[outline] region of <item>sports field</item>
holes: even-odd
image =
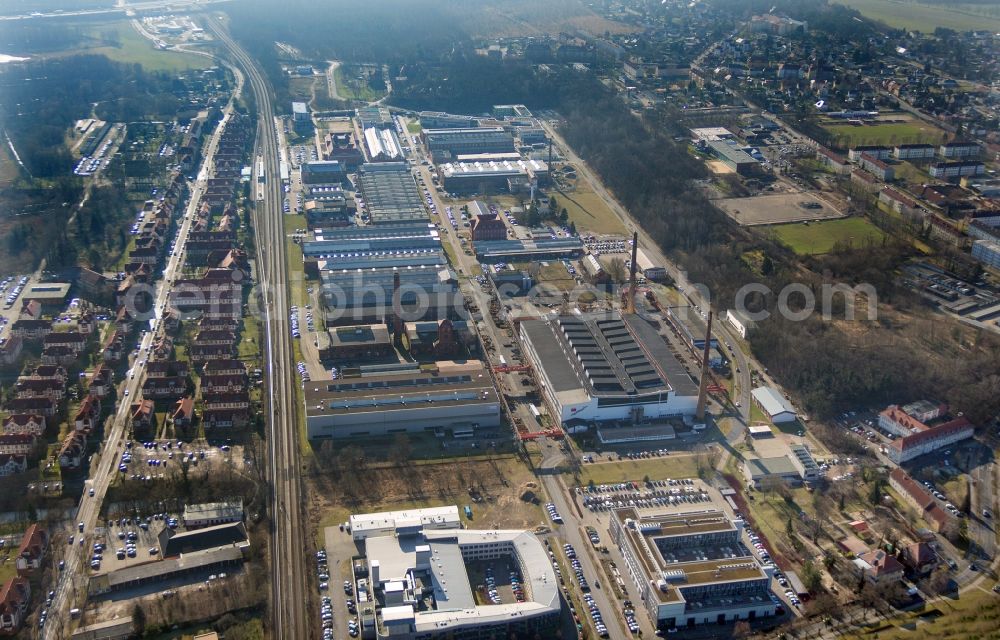
[[[945,133],[941,130],[926,123],[917,121],[908,121],[879,124],[854,125],[846,123],[824,123],[822,127],[836,137],[835,146],[843,148],[861,145],[884,145],[920,143],[933,144],[939,144],[943,142]]]
[[[896,28],[909,29],[930,33],[937,27],[944,27],[960,31],[973,30],[985,30],[996,31],[1000,30],[1000,17],[996,3],[956,3],[946,6],[929,2],[918,2],[910,0],[836,0],[836,2],[856,9],[865,16]]]
[[[852,247],[859,248],[880,243],[885,235],[880,230],[863,218],[852,217],[840,219],[816,222],[808,224],[796,223],[777,225],[769,228],[776,234],[778,240],[800,255],[816,255],[828,253],[839,244],[848,244]]]

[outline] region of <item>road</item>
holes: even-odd
[[[272,91],[256,63],[228,34],[215,18],[207,20],[207,26],[227,49],[248,78],[255,97],[258,119],[257,156],[263,160],[266,181],[263,187],[263,198],[257,201],[253,215],[257,244],[262,301],[261,306],[264,328],[265,374],[269,452],[268,470],[272,485],[271,506],[272,529],[271,552],[271,631],[275,638],[305,639],[312,636],[318,625],[309,625],[306,618],[310,599],[306,583],[306,523],[302,514],[302,490],[299,469],[299,410],[295,398],[292,370],[293,355],[289,322],[288,282],[282,219],[283,193],[279,178],[279,149],[275,124]]]
[[[631,634],[625,626],[621,616],[622,606],[608,594],[611,587],[589,539],[584,536],[580,526],[578,513],[561,480],[561,474],[556,470],[566,462],[564,451],[551,440],[545,438],[538,440],[542,448],[543,458],[538,467],[538,474],[549,498],[566,523],[557,529],[556,533],[566,541],[572,544],[582,565],[584,573],[592,588],[590,593],[594,598],[612,638],[628,638]],[[574,575],[568,571],[563,577],[579,591]],[[585,611],[580,611],[582,621],[585,617],[591,625]],[[601,581],[601,588],[596,588],[595,584],[597,580]],[[609,535],[605,529],[601,534],[604,538]],[[636,620],[647,616],[639,615]]]
[[[145,330],[138,344],[130,375],[119,385],[118,394],[119,402],[117,411],[106,422],[105,438],[99,454],[95,455],[91,465],[91,476],[86,485],[94,490],[93,498],[86,493],[81,497],[76,520],[82,524],[87,535],[92,534],[98,523],[98,517],[110,483],[115,477],[129,422],[131,399],[137,397],[144,375],[147,356],[155,336],[156,330]],[[231,117],[234,103],[232,97],[223,112],[223,117],[206,146],[203,163],[196,181],[192,187],[187,207],[178,230],[175,250],[168,260],[154,297],[154,327],[158,327],[166,307],[171,283],[183,270],[183,255],[187,237],[201,194],[214,170],[213,161],[216,147],[226,124]],[[55,587],[56,595],[49,609],[48,623],[38,636],[43,639],[59,637],[59,628],[69,620],[68,609],[81,606],[86,598],[87,573],[89,568],[90,546],[76,546],[65,556],[65,566]],[[237,75],[237,84],[233,96],[238,96],[243,86],[242,76]]]

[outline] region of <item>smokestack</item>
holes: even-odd
[[[551,137],[548,140],[548,160],[549,170],[551,173],[552,169],[551,167],[552,163],[553,146]]]
[[[637,265],[637,256],[638,234],[634,231],[633,236],[629,280],[627,293],[626,310],[629,313],[635,313],[635,306],[634,297],[636,294],[637,281],[636,283]]]
[[[699,421],[704,419],[707,396],[709,357],[711,346],[711,332],[714,312],[709,311],[708,316],[707,325],[703,355],[702,369],[696,411],[696,417]]]

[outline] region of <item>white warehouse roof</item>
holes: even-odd
[[[782,396],[778,391],[771,387],[758,387],[751,392],[754,399],[767,414],[772,417],[785,413],[796,414],[795,410]]]

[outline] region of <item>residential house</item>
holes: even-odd
[[[132,404],[130,412],[130,419],[132,429],[137,432],[147,432],[153,430],[156,426],[155,403],[152,399],[143,399],[138,402]]]
[[[26,455],[11,455],[0,455],[0,477],[6,477],[12,475],[26,472],[28,467],[28,460]]]
[[[203,398],[203,405],[206,410],[211,409],[244,410],[248,410],[250,406],[250,402],[249,393],[244,390],[240,392],[220,394],[206,394]]]
[[[65,368],[60,366],[44,365],[39,365],[27,376],[22,377],[34,379],[53,379],[58,380],[64,384],[68,381],[68,374]]]
[[[58,402],[65,396],[65,382],[61,380],[53,378],[48,379],[20,378],[15,383],[14,388],[15,398],[27,398],[46,397]]]
[[[49,539],[47,531],[37,523],[33,523],[25,532],[22,538],[15,564],[19,576],[30,574],[41,568],[43,559],[47,550]]]
[[[52,323],[46,320],[20,319],[11,324],[11,335],[27,340],[41,340],[46,336],[52,332]]]
[[[202,422],[206,429],[218,429],[241,428],[247,425],[249,421],[249,414],[244,410],[216,409],[204,409],[202,417]]]
[[[247,386],[248,380],[246,375],[206,374],[201,379],[201,392],[206,395],[238,393],[245,390]]]
[[[191,396],[186,396],[177,400],[172,411],[171,418],[173,423],[176,428],[186,428],[192,425],[194,420],[194,398]]]
[[[896,468],[889,473],[889,484],[900,496],[905,502],[915,509],[934,531],[941,532],[953,519],[916,480],[911,477],[901,468]]]
[[[817,147],[817,159],[824,165],[835,173],[840,174],[844,174],[848,172],[850,168],[848,161],[843,156],[821,146]]]
[[[889,182],[894,180],[894,171],[893,167],[876,157],[868,153],[862,153],[857,161],[860,167],[866,170],[885,182]]]
[[[0,455],[4,455],[8,456],[13,455],[24,456],[33,453],[38,441],[38,436],[30,434],[2,434],[0,437]]]
[[[41,361],[46,364],[54,365],[69,366],[73,364],[77,359],[77,353],[71,346],[65,345],[53,345],[44,347],[41,353]]]
[[[203,375],[207,376],[214,375],[246,375],[247,371],[245,363],[237,359],[214,359],[206,362],[203,369]]]
[[[874,583],[899,581],[903,576],[905,568],[894,556],[881,549],[876,549],[860,556],[855,560],[855,564],[861,569],[868,580]]]
[[[106,398],[113,391],[113,371],[102,363],[97,366],[92,375],[89,387],[89,394],[100,399]]]
[[[87,442],[87,438],[84,432],[75,430],[69,433],[64,440],[59,453],[58,458],[60,466],[64,469],[75,469],[79,468],[85,455]]]
[[[0,589],[0,635],[14,635],[18,633],[27,614],[31,591],[29,580],[19,576],[8,579]]]
[[[80,431],[89,432],[95,428],[100,417],[101,411],[101,404],[99,399],[95,396],[87,395],[83,399],[74,417],[74,425],[76,431]]]
[[[188,378],[181,376],[171,376],[167,377],[148,378],[143,382],[142,389],[142,393],[143,397],[155,400],[173,400],[185,394],[188,388]]]
[[[146,363],[146,379],[178,377],[186,378],[190,372],[190,366],[186,361],[170,360],[153,360]]]
[[[927,542],[922,541],[912,543],[902,548],[901,556],[903,564],[915,575],[924,575],[930,573],[937,564],[938,560],[937,555],[933,548]]]
[[[43,348],[55,346],[64,346],[73,350],[74,355],[78,354],[86,348],[87,340],[87,336],[79,331],[68,331],[66,332],[51,332],[43,338]]]
[[[21,337],[11,335],[0,346],[0,366],[9,366],[17,363],[22,353],[24,341]]]
[[[35,397],[33,398],[14,398],[6,403],[6,409],[12,414],[23,413],[40,415],[46,418],[51,418],[55,416],[58,409],[58,403],[47,397]]]
[[[43,435],[46,427],[46,421],[44,416],[35,414],[13,414],[8,416],[3,420],[2,427],[2,433],[12,435],[32,435],[39,437]]]

